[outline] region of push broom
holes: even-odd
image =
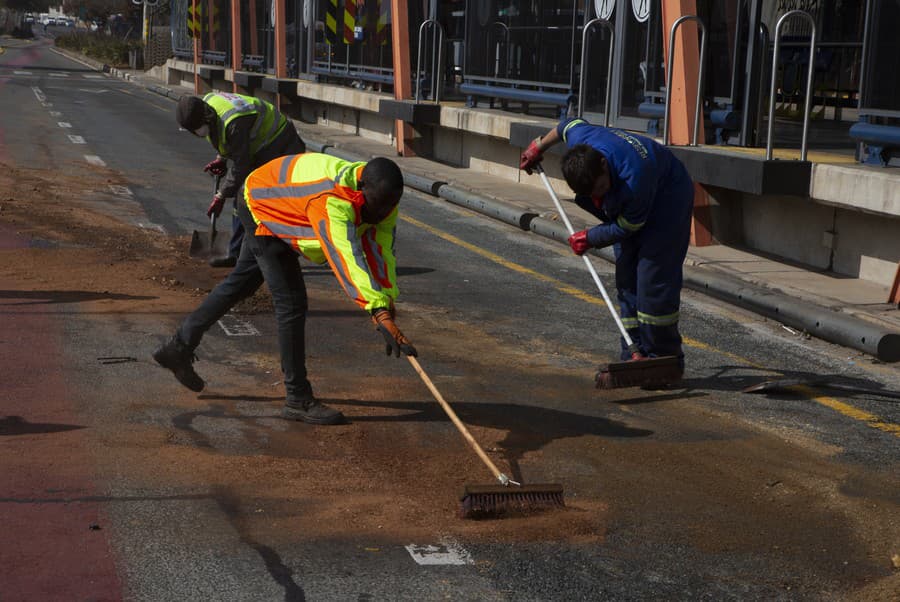
[[[595,377],[597,388],[604,389],[622,388],[626,387],[663,385],[680,380],[683,371],[679,359],[674,356],[667,356],[650,358],[643,355],[628,333],[592,263],[587,255],[581,255],[607,306],[625,342],[631,356],[631,360],[601,365]],[[575,233],[572,224],[542,167],[539,163],[534,169],[539,173],[570,236]]]
[[[562,485],[556,484],[541,484],[523,485],[511,479],[497,468],[468,430],[419,364],[414,356],[406,356],[410,363],[461,434],[498,481],[500,485],[467,485],[461,497],[460,516],[464,518],[488,518],[510,513],[527,513],[550,508],[564,506]]]

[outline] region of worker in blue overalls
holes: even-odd
[[[664,146],[647,137],[615,129],[594,126],[582,119],[565,119],[547,134],[534,140],[522,154],[520,167],[529,173],[542,160],[544,150],[563,140],[569,148],[561,162],[562,174],[576,195],[575,202],[604,223],[574,234],[568,240],[573,251],[580,256],[589,249],[613,245],[616,259],[616,283],[623,325],[646,357],[677,356],[683,364],[682,340],[678,327],[683,264],[689,243],[694,192],[693,182],[683,164]],[[622,360],[632,359],[622,340]]]

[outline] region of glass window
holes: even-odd
[[[865,108],[893,111],[900,111],[900,72],[897,67],[897,61],[900,56],[900,37],[897,30],[897,25],[900,21],[900,0],[874,0],[872,4],[872,13],[870,17],[870,30],[868,34],[867,64],[865,66],[865,91],[864,104]]]

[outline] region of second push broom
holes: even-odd
[[[601,365],[596,375],[596,387],[602,389],[608,389],[641,386],[661,386],[680,380],[682,372],[681,362],[676,356],[645,357],[628,333],[592,263],[587,255],[582,255],[583,260],[600,292],[623,338],[631,356],[630,360]],[[539,174],[554,203],[558,213],[563,221],[570,236],[575,233],[571,223],[543,168],[538,164],[534,168]]]
[[[467,485],[461,497],[460,514],[462,518],[490,518],[509,513],[528,513],[543,509],[564,506],[562,485],[556,484],[538,484],[524,485],[512,480],[498,469],[471,434],[422,368],[414,356],[406,356],[410,363],[466,441],[497,479],[500,484]]]

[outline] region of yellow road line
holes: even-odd
[[[559,291],[591,304],[603,307],[607,306],[602,299],[531,269],[507,260],[500,256],[427,224],[409,216],[401,215],[401,220],[428,232],[453,244],[459,246],[508,269],[534,278],[551,285]],[[833,410],[845,416],[864,423],[868,426],[900,437],[900,425],[884,421],[882,418],[834,398],[818,395],[813,389],[804,386],[795,388],[808,399]],[[747,366],[771,372],[776,372],[769,368],[733,353],[719,349],[695,339],[683,336],[683,341],[686,346],[715,353]]]

